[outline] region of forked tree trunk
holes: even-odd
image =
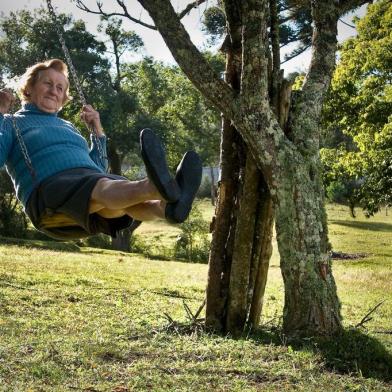
[[[246,325],[255,326],[259,324],[271,250],[273,216],[272,203],[267,188],[261,189],[262,175],[237,132],[228,121],[224,119],[222,129],[221,158],[221,173],[215,219],[220,224],[214,226],[209,265],[209,277],[207,287],[206,325],[220,331],[231,333],[236,336],[242,333]],[[226,42],[227,61],[226,66],[226,81],[234,88],[239,89],[240,65],[240,53],[232,48],[237,46],[233,41],[230,45]]]
[[[233,214],[235,202],[235,197],[238,187],[238,161],[233,159],[234,153],[234,143],[236,131],[231,125],[230,121],[223,119],[222,126],[221,149],[221,159],[220,166],[221,172],[220,181],[218,187],[218,194],[212,226],[213,231],[211,244],[206,297],[206,326],[217,331],[223,331],[225,328],[225,322],[224,317],[226,313],[226,308],[232,255],[233,241],[232,229],[233,223]]]

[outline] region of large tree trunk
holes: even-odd
[[[290,162],[283,168],[284,174],[278,184],[276,208],[276,227],[278,244],[281,261],[281,268],[285,286],[284,330],[292,335],[308,336],[322,334],[332,334],[341,328],[340,304],[336,294],[336,286],[331,270],[331,260],[329,254],[329,245],[327,239],[326,216],[320,194],[319,177],[310,168],[309,162],[305,161],[298,163]],[[296,222],[291,226],[286,222]]]
[[[327,219],[324,204],[324,193],[320,174],[319,151],[319,136],[318,125],[324,94],[329,84],[335,61],[337,26],[338,13],[335,5],[329,2],[318,1],[313,4],[312,11],[315,27],[313,31],[313,54],[309,72],[305,80],[303,89],[290,109],[289,134],[297,149],[296,156],[292,157],[292,151],[287,155],[282,154],[276,174],[276,225],[278,244],[281,260],[281,268],[285,286],[284,329],[292,335],[301,335],[305,336],[335,333],[341,329],[340,304],[337,295],[336,286],[331,270],[330,246],[328,239]],[[294,222],[289,226],[287,222]]]

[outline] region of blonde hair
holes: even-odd
[[[41,71],[44,71],[51,68],[61,73],[66,77],[67,81],[67,86],[65,91],[63,100],[62,105],[63,105],[72,98],[69,94],[68,67],[61,59],[52,59],[44,62],[38,63],[26,69],[26,72],[22,76],[20,84],[19,90],[21,97],[22,102],[30,102],[30,96],[29,91],[35,84],[39,80]]]

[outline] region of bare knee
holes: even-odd
[[[106,178],[101,178],[96,184],[92,191],[90,199],[90,212],[96,212],[105,208],[110,208],[109,203],[110,205],[110,196],[109,198],[111,184],[113,180]]]

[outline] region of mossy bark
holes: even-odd
[[[331,270],[331,262],[329,254],[325,221],[325,214],[319,194],[317,176],[309,172],[309,165],[305,162],[298,163],[288,162],[285,169],[284,178],[279,183],[279,187],[277,191],[276,216],[276,226],[277,238],[281,262],[281,268],[285,286],[284,330],[292,335],[304,335],[304,336],[334,333],[341,328],[340,315],[340,305],[336,293],[336,286]]]

